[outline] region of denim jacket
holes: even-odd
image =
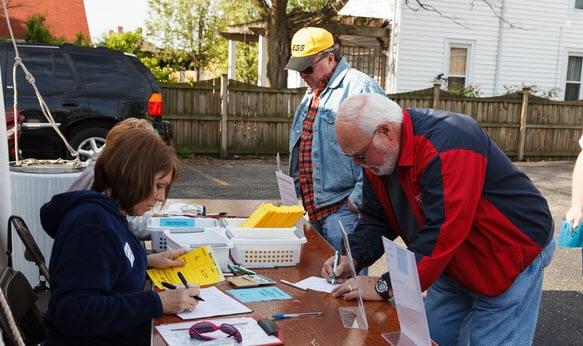
[[[348,196],[351,202],[360,208],[362,197],[362,171],[360,166],[355,165],[350,157],[342,153],[336,139],[335,130],[336,112],[343,101],[350,96],[359,93],[379,93],[384,95],[382,88],[369,76],[351,67],[343,57],[338,63],[332,76],[325,89],[321,92],[319,106],[313,126],[313,136],[311,157],[313,165],[313,176],[314,196],[316,207],[320,208],[338,202]],[[307,116],[308,110],[312,96],[312,92],[309,88],[295,113],[291,129],[289,146],[290,158],[290,174],[295,179],[296,187],[299,187],[299,147],[304,120]]]

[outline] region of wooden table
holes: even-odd
[[[333,255],[333,250],[321,236],[311,228],[307,228],[305,232],[308,242],[303,246],[300,263],[294,267],[281,267],[274,269],[256,269],[257,272],[278,281],[278,287],[293,297],[293,301],[287,300],[245,304],[254,311],[244,315],[225,316],[227,317],[251,316],[270,319],[272,314],[281,313],[291,313],[317,311],[323,312],[323,316],[310,318],[299,318],[277,321],[278,326],[282,329],[286,345],[387,345],[381,334],[400,330],[395,308],[385,302],[364,302],[369,326],[369,330],[349,329],[343,327],[338,310],[341,306],[357,306],[356,300],[347,302],[325,293],[310,291],[303,291],[280,283],[279,279],[285,279],[289,281],[296,282],[310,276],[319,275],[323,264],[326,259]],[[231,216],[246,217],[263,201],[255,200],[169,200],[168,203],[183,202],[202,204],[206,206],[208,213],[227,212]],[[155,325],[177,322],[183,322],[175,315],[165,315],[153,321]],[[153,345],[167,345],[154,328],[153,337]],[[233,288],[227,283],[221,283],[216,286],[223,290]]]

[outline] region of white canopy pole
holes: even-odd
[[[7,246],[6,242],[7,232],[7,222],[12,210],[11,205],[11,190],[8,164],[9,160],[7,134],[6,117],[3,90],[3,84],[2,72],[0,69],[0,246],[2,252],[0,256],[0,265],[5,266],[6,264],[6,256],[4,256]],[[16,123],[16,115],[15,116],[15,125]]]

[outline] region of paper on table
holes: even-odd
[[[167,324],[156,326],[157,330],[169,346],[188,345],[237,345],[233,338],[226,338],[225,334],[219,331],[205,334],[209,336],[218,338],[217,340],[207,341],[198,340],[194,339],[189,336],[188,329],[192,326],[193,322],[184,322],[171,324]],[[233,318],[210,320],[206,320],[217,325],[224,323],[234,325],[240,332],[243,338],[242,345],[246,346],[257,345],[273,345],[282,344],[281,340],[274,336],[270,336],[265,333],[253,318],[249,317],[244,317],[240,318]]]
[[[295,187],[294,179],[288,175],[285,174],[279,171],[276,171],[276,176],[281,200],[284,205],[296,205],[298,200]]]
[[[339,285],[333,285],[329,283],[325,279],[321,277],[311,276],[294,284],[300,287],[306,289],[328,293],[331,293],[334,287]]]
[[[159,269],[155,268],[147,270],[147,273],[156,287],[162,288],[162,281],[177,285],[182,283],[177,273],[182,272],[188,283],[194,283],[198,285],[209,285],[224,281],[224,277],[218,265],[211,246],[202,246],[176,258],[185,261],[184,267],[174,267]]]
[[[201,288],[199,296],[205,300],[203,301],[199,301],[196,307],[190,312],[185,312],[177,315],[182,319],[193,319],[209,317],[246,313],[253,311],[235,299],[231,297],[215,287],[210,287],[208,288]]]
[[[248,288],[228,290],[227,292],[233,296],[240,301],[245,303],[250,302],[293,299],[293,298],[280,289],[276,287],[262,287],[258,288]]]

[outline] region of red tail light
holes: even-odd
[[[161,117],[163,116],[162,107],[163,106],[162,97],[161,93],[152,93],[148,101],[148,112],[149,116],[154,117]]]

